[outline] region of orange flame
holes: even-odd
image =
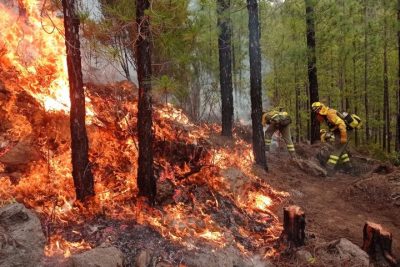
[[[4,81],[11,83],[13,88],[18,87],[30,93],[43,107],[47,111],[62,111],[68,113],[70,109],[69,89],[65,43],[63,35],[63,20],[57,17],[55,12],[49,11],[50,7],[44,5],[38,0],[19,0],[16,7],[12,0],[10,6],[6,6],[0,3],[0,24],[3,28],[0,32],[0,65],[2,69],[8,72],[16,72],[17,81]],[[89,102],[87,112],[89,116],[93,115]]]

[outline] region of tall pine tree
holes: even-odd
[[[318,89],[317,71],[316,58],[316,53],[315,30],[314,7],[313,0],[305,0],[306,10],[306,34],[307,38],[308,58],[308,69],[309,91],[309,96],[310,104],[319,100]],[[312,144],[319,139],[319,125],[316,119],[316,113],[311,113],[311,123],[310,140]]]
[[[250,82],[251,104],[252,132],[253,152],[257,164],[267,169],[268,169],[266,160],[263,131],[261,122],[262,114],[262,97],[261,74],[261,58],[259,25],[258,14],[258,7],[257,0],[247,0],[247,5],[249,16],[249,20],[248,24],[249,30],[249,47],[250,69]]]
[[[64,17],[65,39],[67,58],[67,62],[70,90],[71,109],[70,114],[71,146],[72,152],[72,172],[77,199],[83,201],[88,197],[94,195],[94,181],[88,156],[88,140],[85,123],[85,98],[83,86],[80,48],[79,31],[80,21],[76,11],[75,0],[62,0],[62,4]]]
[[[232,70],[232,56],[231,47],[232,29],[230,15],[230,0],[217,0],[218,27],[219,31],[218,39],[219,57],[220,83],[221,93],[221,100],[222,134],[224,136],[232,136],[233,114],[234,114],[233,103]]]
[[[152,110],[151,87],[151,77],[152,73],[151,66],[151,38],[149,17],[146,13],[150,6],[149,0],[136,0],[136,22],[138,35],[136,42],[137,72],[139,87],[138,112],[138,123],[137,121],[139,152],[137,182],[139,190],[139,195],[147,197],[151,203],[154,203],[156,192],[156,184],[153,166],[153,153]]]

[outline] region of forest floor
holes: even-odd
[[[307,236],[315,236],[324,241],[331,241],[343,237],[348,239],[361,247],[363,240],[363,227],[366,221],[378,223],[393,234],[393,254],[400,257],[400,170],[391,166],[376,162],[367,163],[356,159],[352,163],[362,174],[354,176],[338,172],[332,177],[317,177],[298,169],[289,158],[287,153],[282,151],[275,151],[267,155],[269,170],[268,174],[259,173],[273,188],[289,192],[291,196],[277,207],[276,213],[283,222],[282,207],[288,204],[294,204],[303,208],[306,214],[306,228]],[[308,156],[318,153],[319,146],[301,145],[299,151],[307,151]],[[318,246],[318,242],[313,242],[312,247]]]
[[[281,144],[274,151],[267,152],[268,172],[256,167],[253,171],[276,190],[288,192],[290,196],[272,210],[278,216],[280,221],[283,222],[283,207],[292,204],[300,206],[306,213],[306,244],[305,248],[313,254],[314,249],[324,243],[333,241],[342,238],[346,238],[355,244],[361,246],[363,242],[363,225],[368,221],[380,224],[387,230],[393,234],[393,253],[396,257],[400,257],[400,169],[395,167],[390,164],[377,161],[363,156],[354,151],[349,152],[355,156],[352,162],[354,168],[358,170],[359,174],[354,176],[337,171],[333,177],[324,177],[313,175],[313,173],[302,170],[290,159],[289,155],[285,150],[285,145]],[[316,156],[322,145],[299,144],[297,150],[300,158],[317,162]],[[279,257],[273,261],[280,266],[303,266],[290,254],[289,257]],[[217,140],[223,144],[223,138],[216,136],[210,139]],[[320,266],[333,266],[324,263]]]

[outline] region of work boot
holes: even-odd
[[[330,165],[332,164],[327,164],[326,168],[327,172],[327,176],[330,177],[334,176],[336,172],[335,167],[335,166]]]
[[[349,162],[344,162],[341,167],[342,171],[347,174],[351,174],[353,168],[351,163]]]
[[[360,175],[359,171],[355,168],[354,168],[350,162],[346,162],[342,164],[341,168],[343,172],[352,176],[358,176]]]

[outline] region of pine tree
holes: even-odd
[[[397,114],[396,135],[396,151],[400,153],[400,28],[398,28],[397,31],[397,49],[398,55],[397,76]],[[400,0],[398,0],[397,3],[397,22],[399,26],[400,24]]]
[[[153,153],[152,110],[151,87],[151,77],[152,73],[151,64],[151,38],[149,17],[146,13],[150,6],[149,0],[136,0],[136,20],[138,36],[136,42],[137,69],[139,88],[138,111],[138,123],[137,121],[139,152],[137,182],[139,190],[139,195],[147,197],[151,203],[154,203],[156,194],[156,184],[153,166]]]
[[[232,137],[233,115],[233,97],[232,90],[233,92],[232,83],[232,60],[231,43],[232,33],[230,15],[230,0],[218,0],[217,3],[218,23],[219,33],[218,39],[219,55],[220,82],[221,94],[221,103],[222,131],[222,135]]]
[[[252,136],[253,146],[253,153],[257,164],[267,169],[268,169],[266,160],[263,133],[261,122],[262,112],[262,99],[261,94],[262,90],[261,85],[261,55],[259,39],[260,37],[258,15],[258,7],[257,0],[247,0],[247,5],[249,16],[249,20],[248,24],[249,30],[249,47],[250,69],[250,81],[251,103],[251,108],[252,128],[253,132]]]
[[[306,10],[307,39],[308,55],[308,72],[309,86],[310,104],[319,100],[318,89],[317,69],[316,56],[315,28],[314,13],[314,5],[313,0],[305,0]],[[319,125],[316,119],[316,113],[311,113],[311,125],[310,140],[312,144],[319,139]]]
[[[88,156],[89,145],[86,131],[85,120],[86,111],[85,110],[85,98],[82,79],[81,58],[80,50],[79,29],[80,22],[76,11],[75,0],[62,0],[62,4],[64,17],[65,39],[67,58],[68,75],[69,77],[71,106],[70,115],[71,144],[72,154],[72,172],[77,199],[82,201],[89,197],[94,195],[94,181]]]

